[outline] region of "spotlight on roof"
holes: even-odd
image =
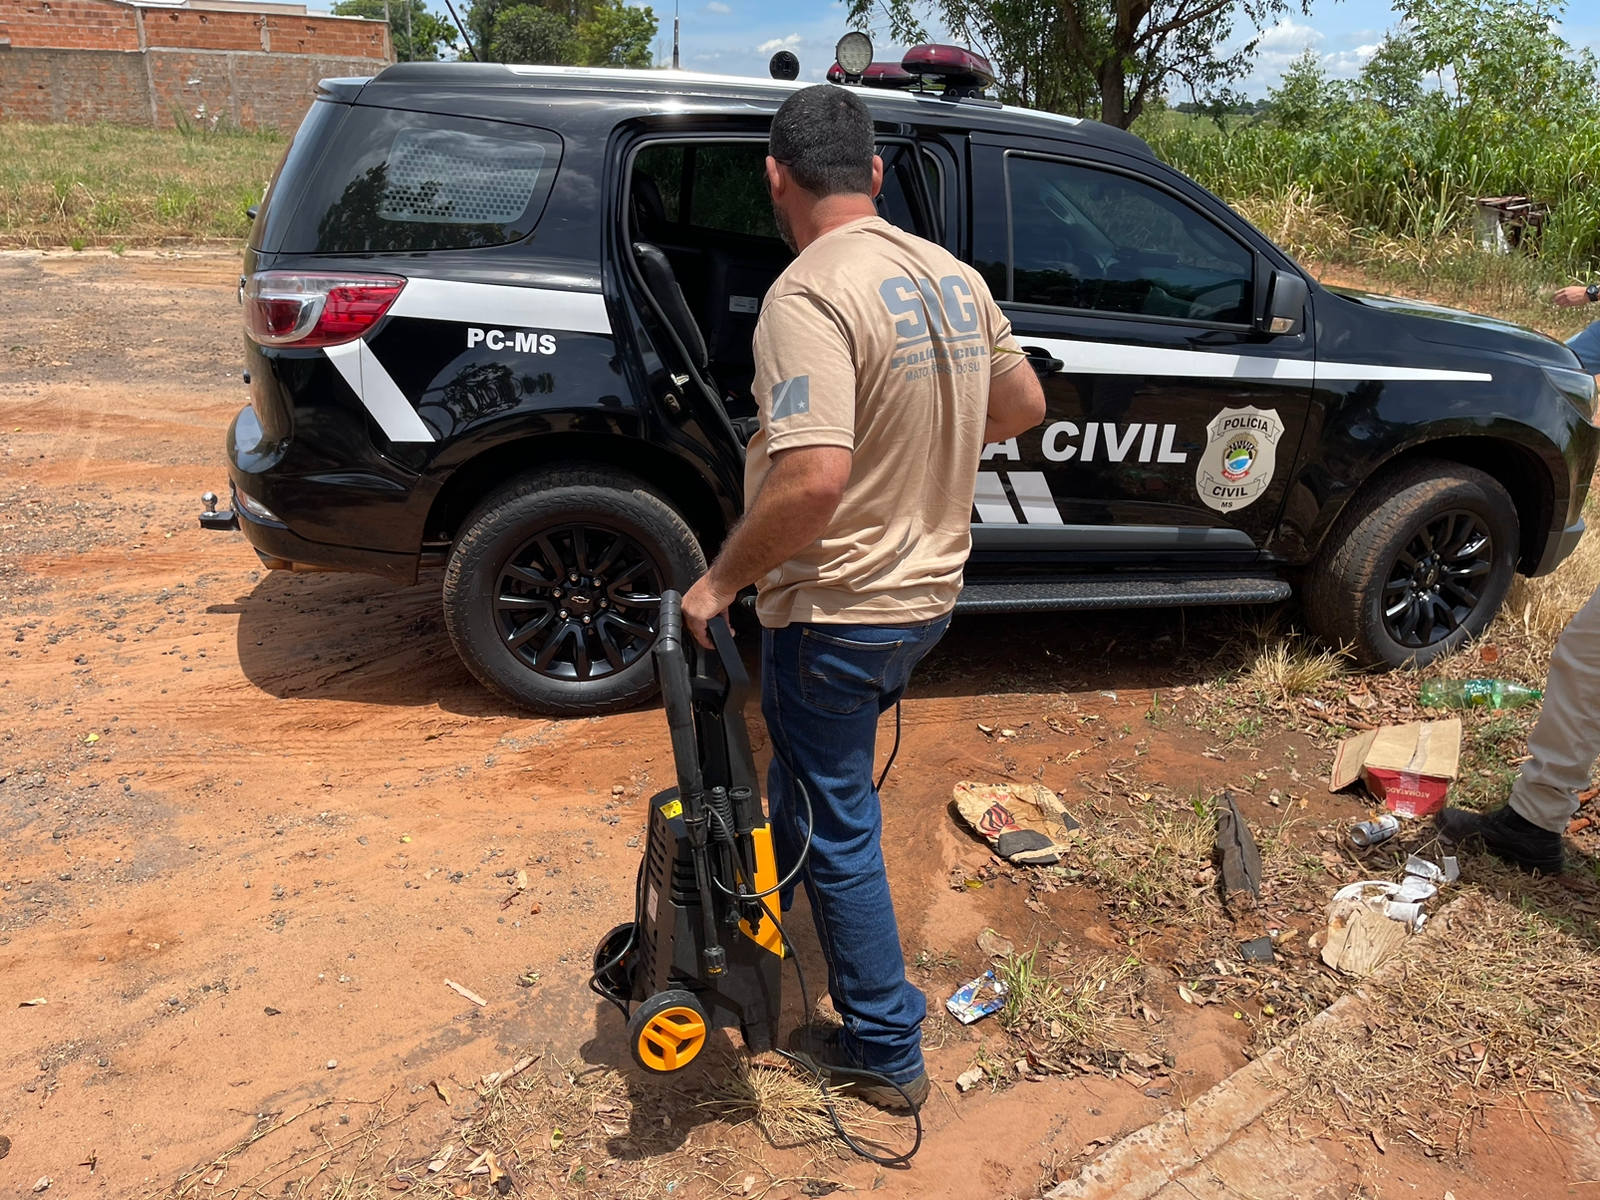
[[[852,82],[860,78],[872,63],[873,47],[870,37],[861,31],[851,31],[839,39],[836,48],[836,61],[847,79]]]
[[[781,50],[774,54],[769,62],[769,73],[772,78],[780,80],[792,81],[798,78],[800,67],[799,60],[793,52],[786,50]]]

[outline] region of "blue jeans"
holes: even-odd
[[[905,1085],[921,1074],[920,1026],[927,1012],[923,993],[908,982],[880,844],[882,817],[873,772],[878,717],[902,696],[914,667],[944,634],[950,618],[909,626],[798,624],[762,631],[762,706],[774,751],[768,778],[769,804],[779,876],[793,868],[802,844],[805,803],[799,799],[791,769],[799,775],[811,802],[813,835],[802,875],[827,967],[829,991],[845,1027],[840,1042],[857,1064]],[[792,894],[780,897],[787,910]]]
[[[1566,343],[1577,355],[1584,370],[1592,374],[1600,375],[1600,320],[1596,320]]]

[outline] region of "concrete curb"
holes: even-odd
[[[1084,1167],[1077,1178],[1060,1183],[1044,1194],[1044,1200],[1146,1200],[1178,1177],[1203,1162],[1286,1094],[1274,1081],[1275,1069],[1283,1060],[1283,1050],[1279,1046],[1225,1078],[1185,1108],[1174,1111],[1118,1141]],[[1312,1020],[1305,1028],[1339,1026],[1358,1020],[1363,1004],[1358,996],[1348,993]]]
[[[1212,1087],[1185,1108],[1174,1111],[1118,1141],[1085,1166],[1076,1178],[1064,1181],[1044,1193],[1043,1200],[1148,1200],[1210,1158],[1286,1094],[1275,1080],[1284,1057],[1284,1047],[1276,1047]],[[1359,988],[1343,996],[1294,1035],[1287,1046],[1311,1030],[1355,1024],[1362,1019],[1366,1001]],[[1403,969],[1409,955],[1401,951],[1384,964],[1372,978],[1377,980]],[[1444,907],[1418,937],[1425,937],[1448,924],[1442,919],[1466,898],[1462,896]]]

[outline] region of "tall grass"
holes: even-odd
[[[156,130],[107,125],[74,126],[0,122],[0,246],[148,245],[174,239],[243,238],[250,229],[246,209],[259,199],[285,147],[286,139],[277,133],[196,129]]]
[[[1422,245],[1470,235],[1474,197],[1524,195],[1552,206],[1537,255],[1552,271],[1575,274],[1600,263],[1600,118],[1576,119],[1564,127],[1527,128],[1508,121],[1463,121],[1447,111],[1390,119],[1374,104],[1331,113],[1304,129],[1286,128],[1269,120],[1241,121],[1220,127],[1215,122],[1165,111],[1137,129],[1159,156],[1232,202],[1298,194],[1337,213],[1352,230]]]

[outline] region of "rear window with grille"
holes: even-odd
[[[560,138],[546,130],[501,122],[357,106],[338,131],[300,205],[280,249],[295,253],[361,253],[473,248],[517,241],[533,230],[548,195],[560,154]]]

